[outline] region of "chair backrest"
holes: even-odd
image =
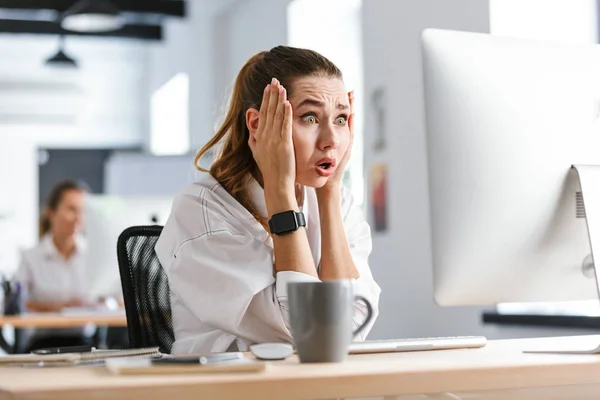
[[[130,348],[157,347],[164,353],[170,353],[174,338],[171,313],[169,284],[167,277],[159,261],[154,249],[156,243],[162,231],[162,226],[154,225],[150,226],[135,226],[128,228],[122,232],[118,239],[117,248],[118,261],[128,327]]]

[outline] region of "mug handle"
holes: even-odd
[[[356,301],[360,301],[364,302],[367,308],[368,313],[367,317],[363,323],[352,333],[353,338],[354,337],[364,329],[371,320],[373,316],[373,311],[372,306],[368,300],[362,296],[355,296],[354,300]]]

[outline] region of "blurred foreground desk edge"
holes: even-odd
[[[540,347],[583,345],[596,346],[600,341],[600,336],[588,336],[490,341],[485,348],[422,352],[352,355],[344,363],[320,364],[299,364],[296,358],[271,363],[265,372],[255,373],[205,374],[142,376],[111,376],[101,367],[47,368],[28,368],[4,367],[0,372],[0,400],[9,399],[67,400],[91,397],[110,400],[141,398],[149,400],[169,398],[194,399],[200,394],[206,398],[285,399],[383,398],[390,399],[428,398],[410,396],[426,394],[436,399],[447,398],[473,399],[544,398],[551,394],[553,398],[595,398],[600,391],[600,355],[523,354],[522,350]],[[450,392],[457,397],[445,397]]]

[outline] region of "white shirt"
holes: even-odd
[[[204,178],[186,188],[175,198],[172,210],[156,246],[156,252],[169,280],[175,341],[171,353],[225,352],[233,345],[245,352],[251,344],[271,341],[292,343],[288,312],[287,283],[291,281],[320,281],[312,276],[294,271],[283,271],[273,275],[274,255],[272,239],[262,225],[208,173]],[[341,206],[346,235],[354,262],[360,274],[359,278],[353,281],[354,293],[364,296],[373,306],[373,319],[355,340],[364,340],[377,318],[380,288],[373,279],[367,260],[372,248],[369,225],[363,219],[361,210],[353,204],[349,191],[343,188]],[[305,188],[303,210],[307,224],[306,231],[315,266],[320,266],[321,238],[317,199],[314,188]],[[267,216],[267,212],[263,188],[252,178],[251,199],[260,215]],[[358,301],[355,306],[354,325],[359,327],[367,315],[366,307]]]
[[[45,235],[37,246],[25,252],[15,277],[21,284],[24,291],[25,300],[56,302],[62,302],[77,298],[86,299],[84,261],[85,245],[82,238],[77,238],[75,251],[68,260],[58,251],[53,242],[51,235]]]

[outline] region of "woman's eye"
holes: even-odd
[[[344,117],[338,117],[336,120],[336,124],[341,125],[339,126],[344,126],[346,123],[346,118]]]
[[[313,115],[307,115],[303,117],[302,117],[305,122],[309,124],[313,124],[316,123],[316,117]]]

